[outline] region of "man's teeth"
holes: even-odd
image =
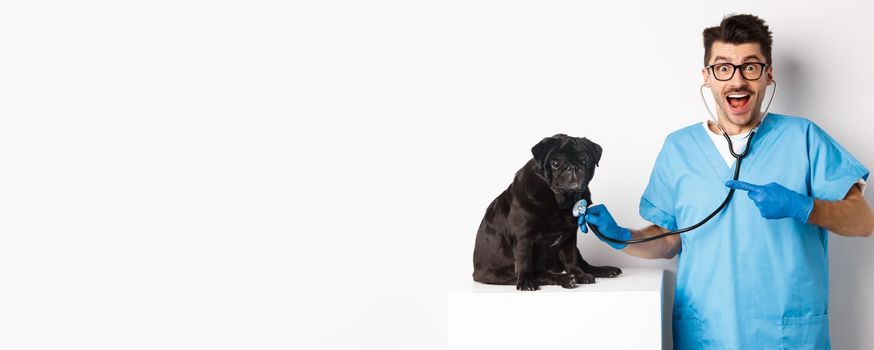
[[[748,94],[731,94],[727,96],[730,98],[741,98],[749,96]]]

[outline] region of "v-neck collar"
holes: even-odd
[[[734,169],[737,163],[736,161],[729,167],[720,153],[709,134],[709,130],[699,124],[699,127],[693,129],[692,134],[698,145],[704,154],[716,177],[721,179],[726,180],[732,177]],[[752,140],[752,144],[748,144],[747,147],[753,147],[748,155],[744,160],[745,164],[749,164],[756,152],[758,146],[762,145],[761,141],[773,124],[775,115],[769,113],[763,120]]]
[[[733,169],[733,165],[730,169],[724,159],[720,154],[713,141],[708,133],[709,131],[704,129],[700,124],[697,125],[700,127],[694,128],[692,135],[698,145],[700,150],[704,153],[706,159],[717,178],[721,178],[725,177],[729,170]]]

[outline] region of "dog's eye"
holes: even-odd
[[[582,161],[582,166],[585,166],[583,167],[587,166],[588,162],[586,161]]]
[[[556,160],[552,160],[554,161],[550,161],[552,162],[550,163],[553,168],[557,168],[559,167],[561,163],[558,161]]]

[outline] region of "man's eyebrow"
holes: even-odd
[[[754,55],[749,55],[743,58],[742,62],[746,62],[750,60],[752,60],[761,61],[760,57],[756,55],[752,54]],[[716,56],[714,60],[714,63],[720,61],[731,62],[731,59],[728,58],[723,56]]]

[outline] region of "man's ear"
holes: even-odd
[[[702,69],[703,80],[703,84],[704,86],[709,88],[711,85],[710,79],[710,75],[708,74],[708,70],[706,67]]]
[[[544,168],[544,163],[547,157],[552,150],[561,144],[562,140],[567,135],[561,134],[560,134],[542,139],[539,143],[532,147],[531,151],[535,161],[535,165],[539,173],[541,172],[540,170]]]
[[[583,138],[587,143],[591,145],[592,153],[592,154],[594,158],[593,160],[596,167],[597,167],[600,159],[602,155],[602,147],[599,145],[586,138]]]

